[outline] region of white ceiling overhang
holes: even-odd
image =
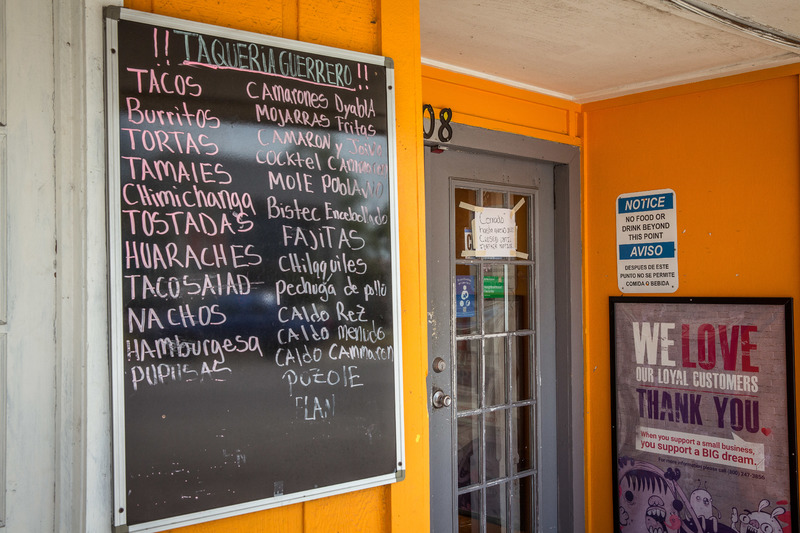
[[[472,75],[580,103],[610,98],[643,91],[800,62],[800,2],[796,0],[757,2],[750,0],[721,0],[713,4],[689,0],[420,0],[422,64]]]

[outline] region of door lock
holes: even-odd
[[[432,363],[432,367],[435,372],[439,373],[443,372],[446,368],[446,363],[444,359],[440,357],[436,357]]]
[[[439,408],[448,407],[451,405],[452,401],[451,397],[443,392],[442,390],[438,389],[433,391],[432,399],[432,403],[433,407],[439,409]]]

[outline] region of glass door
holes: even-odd
[[[530,532],[535,530],[536,442],[536,411],[537,393],[535,363],[535,261],[532,253],[534,249],[536,193],[518,191],[506,188],[477,186],[453,181],[452,186],[454,221],[450,247],[453,252],[451,285],[457,288],[454,300],[455,327],[452,331],[452,338],[455,384],[452,401],[455,412],[454,436],[457,473],[457,530],[461,532]],[[492,257],[480,253],[482,247],[473,234],[473,221],[483,207],[510,208],[521,205],[515,213],[517,257]]]
[[[472,532],[476,533],[554,531],[581,531],[583,523],[582,359],[580,355],[580,328],[575,326],[572,318],[580,315],[579,250],[574,244],[580,228],[576,221],[579,152],[574,148],[535,139],[455,125],[463,145],[425,154],[428,351],[427,393],[429,402],[430,528],[435,533]]]

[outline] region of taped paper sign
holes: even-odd
[[[473,211],[474,215],[471,225],[474,246],[474,250],[462,250],[462,257],[480,257],[501,258],[514,257],[527,259],[528,254],[516,250],[518,229],[515,220],[515,214],[524,204],[525,200],[521,199],[513,208],[481,207],[461,202],[458,207]]]

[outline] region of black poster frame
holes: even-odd
[[[613,520],[615,532],[637,531],[634,510],[647,508],[646,526],[673,533],[738,532],[746,521],[759,519],[783,527],[774,531],[798,531],[798,488],[794,363],[794,323],[792,298],[619,296],[609,297],[612,471]],[[701,433],[687,433],[683,440],[675,429],[676,423],[702,424],[699,405],[711,394],[719,418],[712,423],[733,425],[722,413],[726,395],[756,398],[757,389],[744,389],[752,394],[724,391],[732,383],[707,375],[719,368],[713,366],[708,336],[699,341],[700,330],[692,330],[700,321],[705,331],[768,305],[780,312],[784,325],[783,334],[773,333],[771,338],[784,342],[783,364],[767,371],[785,375],[785,391],[777,393],[777,404],[785,403],[785,432],[778,446],[787,457],[771,471],[788,476],[782,501],[762,494],[762,499],[742,501],[736,507],[716,508],[730,501],[730,492],[751,480],[765,479],[765,475],[737,469],[719,462],[725,451],[712,449],[720,439]],[[647,340],[655,341],[657,328],[653,316],[665,316],[672,320],[681,313],[689,315],[684,324],[668,323],[670,337],[659,337],[660,350],[667,350],[679,368],[691,368],[692,380],[678,370],[670,379],[662,368],[654,378],[651,367],[659,360],[648,356]],[[711,343],[721,347],[724,334],[727,354],[735,353],[733,327],[728,332],[720,326],[719,339],[711,332]],[[687,415],[678,413],[676,395],[687,394],[696,409],[690,404]],[[624,340],[619,333],[632,324],[635,338],[638,324],[640,336],[637,340]],[[662,393],[661,406],[651,391],[659,389],[672,395],[668,408]],[[639,490],[667,494],[662,498],[653,495],[648,502],[639,494]],[[754,440],[762,437],[754,424],[746,429]],[[770,375],[761,375],[761,387],[771,386]],[[709,475],[712,481],[735,479],[738,483],[708,484]],[[711,492],[722,491],[725,498],[713,498]],[[751,364],[740,361],[724,371],[735,372],[735,365]],[[632,378],[628,366],[636,365],[636,377]],[[765,435],[775,435],[768,427],[760,431]],[[653,325],[652,334],[645,333],[647,324]],[[651,435],[645,426],[659,427]],[[754,420],[758,420],[757,400],[755,404]],[[743,444],[734,433],[734,444]],[[716,356],[721,361],[725,354],[721,351]],[[762,446],[761,462],[767,456]],[[742,464],[750,457],[738,457]],[[697,367],[701,359],[707,366]],[[630,394],[635,386],[638,396]],[[707,376],[695,377],[697,371]],[[698,472],[702,467],[704,482]],[[700,349],[709,351],[701,356]]]
[[[397,206],[396,134],[395,134],[394,71],[392,61],[389,58],[312,44],[109,6],[106,10],[106,106],[108,151],[109,330],[113,433],[114,525],[119,531],[158,531],[401,481],[405,477],[400,288],[399,282],[399,235]],[[190,167],[197,188],[202,188],[206,180],[220,182],[220,176],[228,183],[243,178],[250,187],[255,179],[249,174],[237,174],[229,168],[240,164],[243,159],[239,140],[253,134],[259,126],[255,124],[252,117],[240,119],[243,106],[237,99],[230,104],[223,98],[232,82],[224,76],[254,76],[260,81],[271,75],[272,83],[283,83],[286,87],[302,86],[303,83],[316,88],[305,93],[308,100],[297,106],[306,111],[278,114],[269,135],[276,135],[279,130],[287,145],[294,143],[306,151],[300,155],[300,148],[289,155],[271,154],[274,169],[268,161],[260,161],[262,168],[286,171],[286,183],[291,165],[315,167],[320,177],[309,170],[305,177],[297,176],[296,188],[284,193],[276,200],[256,197],[256,200],[269,200],[252,208],[252,220],[258,232],[259,252],[251,251],[243,244],[228,245],[228,262],[247,262],[249,257],[253,265],[275,260],[282,246],[295,246],[299,251],[276,268],[246,269],[234,273],[244,272],[244,276],[229,274],[225,286],[229,297],[243,294],[258,283],[271,289],[258,293],[261,299],[278,296],[278,306],[284,305],[284,312],[276,309],[268,332],[279,332],[265,342],[262,331],[242,330],[245,327],[237,323],[231,325],[230,339],[212,328],[225,322],[222,299],[206,301],[179,297],[170,301],[169,313],[164,313],[165,308],[143,310],[131,318],[130,303],[138,298],[139,292],[155,300],[170,291],[168,285],[148,289],[135,288],[143,277],[130,267],[130,254],[127,263],[122,259],[130,237],[130,228],[134,223],[133,212],[146,202],[154,202],[156,206],[160,200],[152,198],[161,193],[157,185],[152,189],[136,189],[132,184],[128,191],[136,191],[136,208],[127,207],[123,213],[123,180],[130,184],[134,178],[132,151],[134,142],[131,118],[144,119],[145,97],[131,105],[130,93],[125,93],[121,87],[121,71],[127,75],[134,71],[139,83],[139,92],[145,92],[149,83],[150,93],[169,93],[155,104],[168,107],[152,109],[175,110],[177,113],[153,115],[153,120],[173,125],[172,129],[183,129],[190,133],[169,132],[172,137],[151,137],[160,150],[193,152],[209,157],[217,147],[222,154],[227,147],[233,146],[239,159],[219,166],[199,158],[196,166]],[[134,387],[131,392],[131,380],[139,380],[139,374],[133,374],[130,357],[139,357],[139,348],[132,352],[131,346],[140,341],[131,332],[149,328],[141,324],[157,324],[153,327],[174,326],[172,329],[186,328],[186,338],[202,347],[223,345],[230,358],[219,366],[224,376],[233,371],[229,367],[235,367],[235,354],[246,353],[249,358],[240,372],[246,385],[237,390],[231,385],[226,391],[227,397],[248,393],[255,380],[250,374],[254,367],[252,360],[261,361],[256,355],[261,353],[277,370],[293,369],[297,372],[276,382],[282,388],[287,383],[293,406],[275,407],[290,412],[293,409],[298,420],[287,422],[280,434],[262,423],[254,435],[272,431],[279,449],[298,448],[298,453],[313,458],[310,462],[314,467],[297,464],[295,480],[290,477],[278,478],[278,481],[264,474],[262,469],[237,478],[236,469],[255,464],[285,471],[291,462],[283,457],[261,458],[235,445],[217,450],[221,465],[214,463],[202,465],[206,470],[227,469],[225,475],[244,485],[238,486],[233,482],[221,499],[211,494],[220,494],[222,485],[215,485],[210,489],[203,486],[203,479],[193,473],[191,478],[182,467],[179,452],[176,452],[173,473],[186,476],[195,484],[193,493],[208,499],[186,512],[173,510],[182,508],[176,500],[192,497],[181,492],[160,492],[158,481],[148,482],[158,495],[134,501],[144,511],[137,511],[134,520],[130,508],[131,481],[135,488],[148,487],[137,479],[167,475],[169,472],[155,471],[161,468],[154,464],[152,472],[130,470],[132,456],[140,463],[148,458],[147,451],[131,450],[132,446],[125,447],[134,429],[148,433],[134,441],[139,445],[151,438],[160,446],[169,446],[185,439],[184,430],[208,423],[205,433],[207,439],[230,437],[231,435],[212,435],[227,427],[217,411],[213,423],[210,416],[199,414],[190,421],[179,420],[177,429],[160,429],[157,419],[174,420],[173,413],[151,416],[160,413],[159,403],[206,402],[198,405],[209,405],[218,401],[212,373],[218,370],[210,361],[203,368],[209,371],[208,382],[201,378],[184,379],[178,372],[165,377],[156,373],[162,371],[154,369],[151,378],[160,391],[176,391],[161,393],[156,399],[140,400],[144,393]],[[321,177],[323,168],[331,168],[330,153],[315,154],[315,144],[325,140],[326,131],[336,132],[331,125],[319,126],[326,112],[321,103],[326,95],[330,97],[328,105],[330,109],[334,100],[334,94],[347,83],[347,97],[356,101],[346,111],[340,111],[341,122],[347,122],[344,132],[357,140],[366,140],[361,147],[353,141],[351,160],[365,165],[352,167],[357,169],[374,169],[373,174],[380,177],[366,185],[356,175],[367,170],[342,170],[341,182],[348,184],[346,192],[344,185],[330,198],[326,198],[325,211],[333,219],[327,233],[310,234],[324,222],[311,222],[324,212],[320,198],[313,198],[313,208],[304,204],[300,193],[310,191],[309,183],[325,179]],[[209,43],[214,40],[231,48],[207,49],[208,64],[188,61],[188,48],[185,48],[187,60],[179,65],[171,55],[186,38],[186,47],[189,46],[189,35],[206,37]],[[319,284],[320,292],[313,294],[327,295],[326,291],[333,289],[343,303],[340,308],[325,299],[324,304],[317,300],[316,305],[306,305],[312,286],[295,280],[302,279],[301,273],[310,277],[313,268],[330,267],[329,285]],[[321,371],[304,364],[302,350],[287,358],[288,348],[282,352],[282,360],[275,350],[278,344],[292,348],[292,343],[304,337],[313,359],[321,349],[331,360],[348,360],[349,363],[336,365],[326,360],[313,362],[322,367],[327,361],[329,365]],[[184,101],[182,110],[174,106],[179,100],[170,100],[173,91],[182,90],[200,97],[199,83],[186,74],[185,66],[204,73],[195,75],[195,80],[204,76],[215,89],[213,100],[189,100],[188,108]],[[226,133],[237,142],[223,140],[217,144],[211,131],[199,130],[201,119],[218,121],[219,114],[214,112],[227,106],[240,106],[229,112],[233,119],[223,123]],[[307,387],[300,390],[312,390],[315,386],[331,388],[336,385],[350,389],[336,389],[341,395],[334,402],[313,396],[315,403],[309,403],[309,395],[302,402],[293,396],[292,387]],[[319,237],[319,242],[309,249],[318,250],[325,239],[329,239],[332,231],[338,243],[340,253],[324,251],[325,260],[319,261],[313,255],[302,256],[303,237],[310,242]],[[189,240],[178,231],[174,216],[168,223],[175,226],[178,245],[208,251],[208,257],[220,251],[223,245],[218,244],[195,245],[202,236],[192,235],[193,242],[186,243]],[[228,213],[234,213],[229,219],[220,219],[233,228],[252,228],[248,221],[251,214],[241,217],[245,221],[243,226],[238,216],[244,213],[244,205],[236,206],[239,212],[228,209]],[[279,72],[267,72],[267,58],[274,52],[289,61],[286,65],[270,66]],[[194,279],[171,285],[176,294],[189,288],[196,293],[201,289]],[[275,398],[276,383],[260,386],[258,401]],[[327,430],[298,429],[306,420],[321,420],[320,424],[327,424]],[[216,290],[223,294],[223,280],[216,285],[206,277],[203,296],[207,287],[211,295]],[[161,343],[160,346],[171,346],[172,354],[180,353],[183,340],[174,334],[175,344]],[[281,297],[304,295],[301,304],[281,304]],[[284,220],[285,213],[293,213],[295,227],[285,221],[281,227],[273,225],[281,222],[270,222],[267,219]],[[330,338],[339,343],[321,343],[320,329],[333,331]],[[202,321],[200,313],[189,309],[189,303],[206,309],[202,328],[194,324]],[[279,287],[275,271],[288,272],[288,281]],[[349,198],[337,202],[335,195],[360,195],[361,205]],[[122,57],[146,59],[147,63],[125,65]],[[230,425],[237,425],[239,433],[246,432],[247,421],[230,422]],[[322,320],[318,311],[323,307],[336,319]],[[237,496],[232,499],[229,493],[239,490],[240,494],[262,494],[256,498]],[[375,291],[370,302],[365,289],[372,282]],[[120,39],[124,35],[145,35],[129,42]],[[255,437],[240,436],[240,441],[251,446]],[[187,394],[186,381],[201,383]],[[342,280],[348,267],[354,272],[345,285]],[[187,450],[192,443],[180,442],[175,450]],[[257,138],[265,146],[279,137]],[[191,119],[178,119],[182,111],[194,113]],[[194,191],[193,202],[210,197]],[[355,346],[354,342],[345,350],[345,342],[358,338],[362,344]],[[362,258],[353,250],[374,250]],[[353,294],[353,287],[363,288],[348,300],[342,294]],[[284,126],[284,120],[298,121],[299,126]],[[314,438],[293,442],[298,436],[314,435]],[[377,111],[374,115],[366,102],[371,99]],[[261,335],[259,343],[232,339],[252,339]],[[237,309],[240,315],[254,316],[253,312]],[[348,406],[346,394],[357,394]],[[336,117],[329,111],[328,119],[335,125]],[[250,99],[258,95],[255,89],[247,93]],[[145,374],[141,374],[140,386],[145,388]],[[161,503],[170,510],[152,508]],[[220,483],[221,474],[213,477],[214,483]],[[205,340],[217,340],[217,344],[204,344]],[[351,80],[346,80],[347,69],[351,69]],[[367,140],[379,139],[381,147]],[[216,217],[223,210],[210,209]],[[197,227],[199,217],[193,221],[192,231]],[[262,237],[274,236],[274,244]],[[144,135],[139,139],[143,145],[148,139]],[[388,292],[388,297],[381,300],[382,291]],[[159,241],[161,244],[169,242],[169,236]],[[333,275],[334,263],[340,274]],[[333,420],[343,420],[338,428]],[[142,413],[148,415],[147,421],[142,421]],[[341,124],[337,135],[344,135]],[[206,259],[195,259],[197,266]],[[130,135],[130,147],[124,148]],[[291,280],[295,289],[287,289]],[[177,309],[186,305],[186,313]],[[191,225],[186,221],[186,235]],[[358,115],[362,123],[351,118]],[[380,181],[381,195],[376,192]],[[364,284],[356,286],[351,279]],[[228,403],[228,408],[241,404]],[[336,139],[337,132],[328,134]],[[189,410],[177,410],[178,415]],[[152,355],[152,344],[147,348]],[[163,454],[158,457],[163,465]],[[262,313],[265,304],[257,310]],[[127,108],[123,107],[128,95]],[[338,324],[339,337],[335,337]],[[304,488],[292,490],[296,485]],[[304,227],[300,219],[308,223]],[[341,249],[346,248],[349,257]],[[328,136],[328,147],[332,144]],[[283,153],[290,153],[289,147]],[[259,184],[265,190],[267,185]],[[372,227],[360,230],[370,224]],[[373,339],[387,339],[381,342]]]

